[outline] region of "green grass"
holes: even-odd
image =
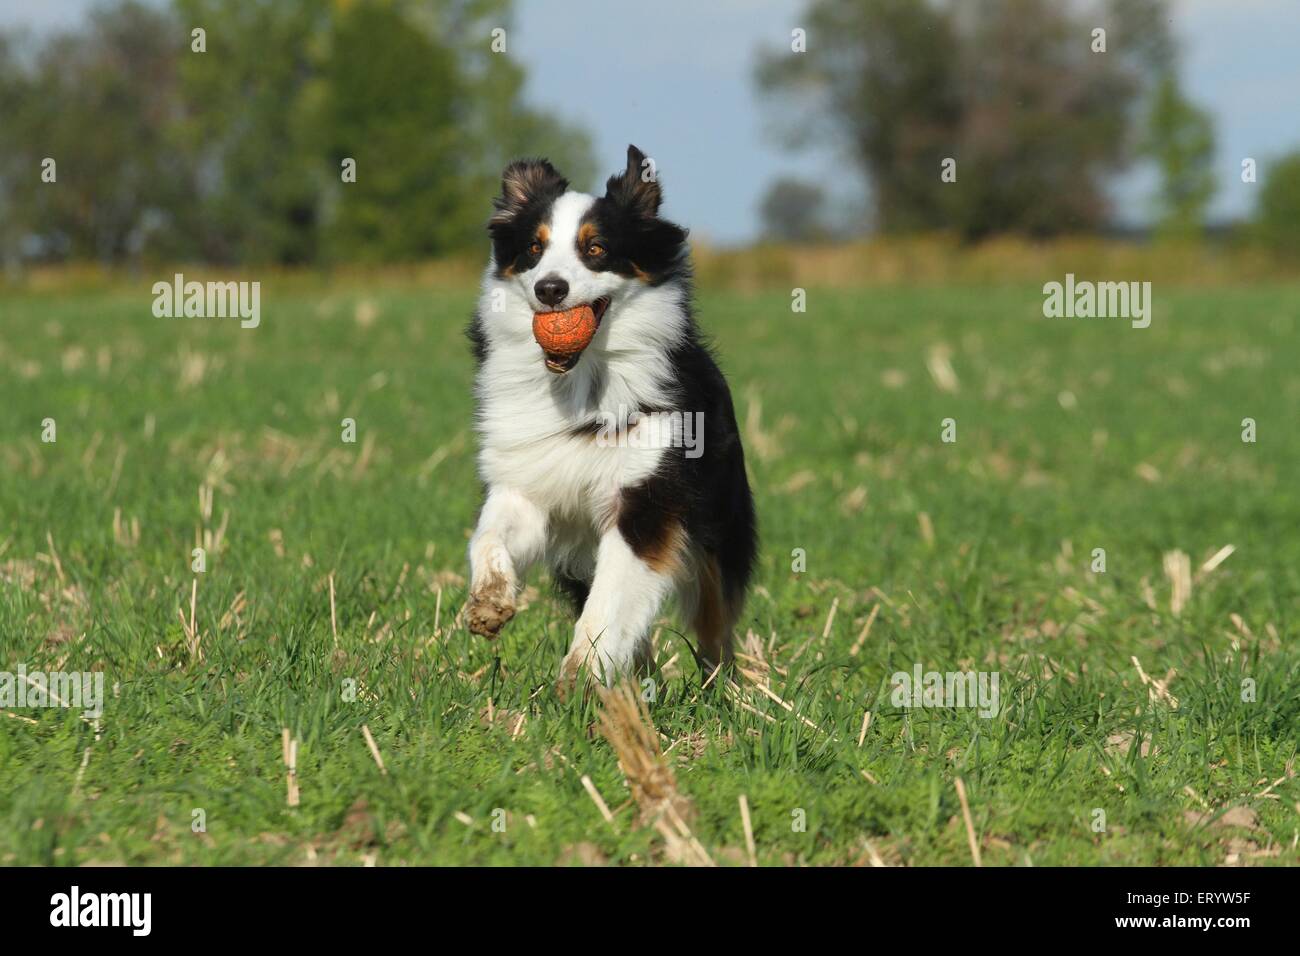
[[[1134,331],[1125,320],[1044,320],[1036,286],[810,291],[807,314],[791,315],[788,295],[701,294],[699,306],[736,394],[763,531],[760,570],[744,618],[774,667],[770,685],[792,714],[741,680],[746,708],[701,680],[669,614],[660,633],[653,719],[694,814],[693,832],[719,863],[744,862],[739,795],[747,795],[760,863],[844,864],[868,859],[868,845],[891,864],[967,864],[972,861],[954,780],[964,780],[985,864],[1295,864],[1300,782],[1292,776],[1300,717],[1300,653],[1295,645],[1300,576],[1300,289],[1285,285],[1183,290],[1157,285],[1153,327]],[[471,362],[461,333],[473,290],[268,283],[256,331],[227,320],[154,319],[147,280],[107,292],[7,294],[0,311],[0,669],[104,670],[111,693],[97,728],[61,707],[0,713],[0,864],[450,863],[662,862],[661,838],[638,823],[616,757],[595,729],[595,701],[559,702],[550,687],[573,626],[566,608],[535,575],[528,605],[493,645],[452,624],[464,600],[465,544],[480,500],[469,427]],[[892,707],[889,677],[920,662],[926,670],[998,670],[1002,712]],[[1227,544],[1236,552],[1197,584],[1176,615],[1162,555],[1181,549],[1196,567]],[[280,731],[288,726],[299,741],[300,807],[288,808]],[[180,620],[196,577],[201,660],[192,655]],[[960,388],[939,389],[926,358],[946,344]],[[191,548],[225,528],[203,574],[191,573]],[[580,782],[586,773],[617,814],[607,826]],[[1179,700],[1151,699],[1133,656]],[[381,775],[361,732],[371,729],[389,773]],[[849,652],[875,605],[879,615],[858,654]],[[340,441],[342,418],[356,418],[358,442]],[[1092,548],[1106,549],[1107,573],[1090,571]],[[57,420],[57,443],[41,443],[42,419]],[[1244,417],[1258,421],[1258,442],[1242,443]],[[957,442],[940,441],[942,419],[957,420]],[[200,513],[200,486],[214,489],[210,517]],[[331,628],[329,575],[336,588],[337,642]],[[806,550],[806,572],[791,571],[794,548]]]

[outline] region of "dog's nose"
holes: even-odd
[[[537,282],[534,289],[537,299],[545,305],[556,306],[563,302],[569,291],[568,282],[561,278],[552,276],[541,279]]]

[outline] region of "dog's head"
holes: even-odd
[[[516,324],[525,305],[530,315],[591,306],[598,325],[618,322],[621,309],[634,305],[644,293],[684,276],[686,268],[686,230],[657,216],[663,196],[654,165],[636,146],[628,146],[626,169],[609,178],[605,194],[599,198],[570,190],[567,180],[545,159],[514,162],[504,170],[501,195],[494,200],[495,212],[488,225],[494,255],[488,287],[511,300],[500,311],[513,312]],[[567,366],[547,362],[552,371],[563,372],[578,362],[577,354]],[[497,319],[490,313],[483,318],[489,325]]]

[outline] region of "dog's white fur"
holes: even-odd
[[[615,273],[590,271],[579,260],[576,239],[581,220],[595,198],[570,190],[553,204],[549,245],[533,270],[499,279],[489,264],[478,305],[488,346],[476,383],[480,451],[477,466],[489,492],[469,547],[471,602],[496,603],[510,616],[529,565],[544,560],[553,569],[592,584],[561,673],[571,674],[584,664],[609,681],[649,655],[648,631],[674,581],[637,558],[613,524],[620,490],[651,477],[674,437],[668,432],[634,447],[601,445],[576,431],[602,413],[612,420],[627,409],[668,406],[671,398],[666,353],[686,332],[686,290],[677,281],[654,286]],[[533,285],[542,277],[559,276],[570,284],[565,309],[608,295],[610,302],[599,329],[576,366],[560,377],[547,370],[532,331],[533,313],[553,309],[536,298]],[[644,427],[671,428],[667,422],[652,422]]]

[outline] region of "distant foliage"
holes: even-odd
[[[95,9],[83,29],[53,37],[34,50],[0,34],[0,257],[11,262],[21,258],[92,258],[110,262],[137,259],[299,264],[416,259],[466,248],[479,241],[498,173],[509,157],[545,153],[584,186],[595,171],[588,134],[522,104],[523,70],[508,54],[491,52],[492,29],[510,26],[510,0],[175,0],[167,7],[121,0]],[[39,182],[42,158],[57,159],[58,187]],[[191,29],[206,30],[206,52],[191,50]],[[355,163],[355,181],[344,182],[343,160]]]
[[[772,182],[759,205],[764,238],[800,243],[827,239],[832,231],[826,221],[826,198],[824,190],[816,184],[785,176]]]
[[[83,33],[55,36],[37,50],[26,49],[13,37],[0,37],[0,211],[0,251],[8,261],[18,257],[122,259],[163,235],[184,236],[193,218],[186,204],[192,195],[193,171],[176,153],[175,122],[183,113],[177,78],[177,50],[188,37],[175,32],[173,18],[142,3],[93,10]],[[42,182],[42,162],[53,159],[55,182]]]
[[[1172,57],[1163,0],[1117,0],[1080,6],[1045,0],[971,0],[942,4],[925,0],[812,0],[799,22],[807,28],[807,54],[775,48],[764,55],[757,70],[760,87],[773,98],[776,125],[790,146],[829,141],[855,157],[872,190],[876,222],[886,233],[950,228],[968,239],[1010,231],[1039,235],[1094,229],[1108,218],[1103,183],[1138,152],[1143,94]],[[1094,52],[1092,30],[1109,28],[1108,52]],[[956,160],[952,181],[940,180],[946,158]]]
[[[1260,190],[1255,221],[1255,231],[1260,241],[1279,256],[1300,261],[1300,152],[1293,152],[1267,167]]]
[[[1203,227],[1205,211],[1216,189],[1213,167],[1215,140],[1212,120],[1207,112],[1188,102],[1181,92],[1173,74],[1169,73],[1161,79],[1155,91],[1148,121],[1148,130],[1144,150],[1158,164],[1162,179],[1158,200],[1157,219],[1159,232],[1165,236],[1186,238],[1198,234]]]

